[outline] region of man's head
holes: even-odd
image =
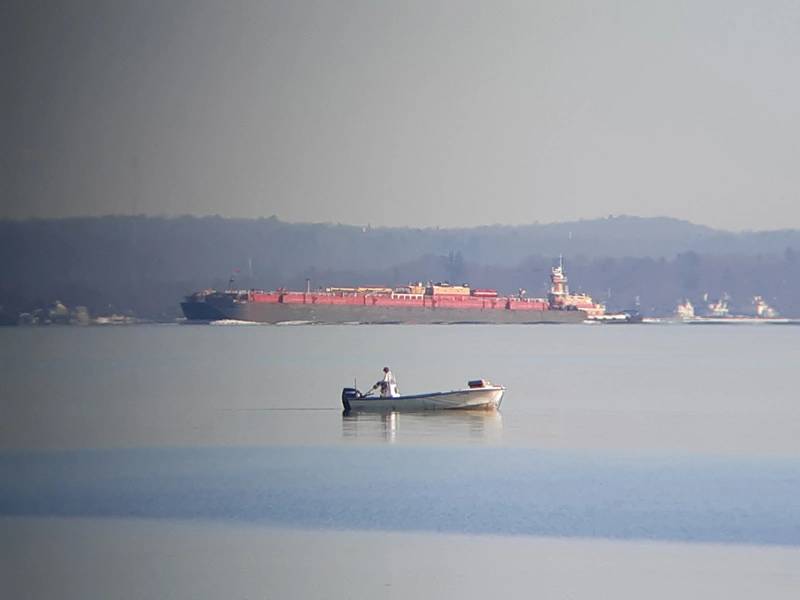
[[[389,367],[387,366],[386,366],[383,368],[383,372],[386,373],[390,371]]]

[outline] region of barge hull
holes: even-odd
[[[341,324],[348,323],[381,324],[403,323],[414,324],[452,324],[467,323],[484,324],[499,323],[534,324],[581,323],[587,317],[581,310],[529,310],[489,309],[485,310],[440,308],[389,308],[383,307],[266,303],[234,303],[227,306],[215,306],[205,301],[187,302],[180,304],[188,321],[202,323],[217,320],[234,320],[273,324],[289,322],[309,322],[325,324]]]

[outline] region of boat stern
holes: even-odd
[[[355,400],[362,397],[362,394],[355,388],[351,388],[347,387],[343,388],[341,397],[343,408],[345,413],[349,413],[352,408],[351,404],[351,400]]]

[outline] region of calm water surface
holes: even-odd
[[[590,597],[599,584],[623,596],[673,597],[716,587],[737,597],[757,588],[779,597],[800,585],[800,406],[796,399],[800,328],[772,326],[707,327],[647,326],[148,326],[117,328],[0,329],[0,559],[19,590],[37,580],[30,597],[50,597],[57,590],[66,597],[220,597],[220,590],[205,579],[221,580],[229,595],[240,597],[315,596],[308,580],[324,586],[315,597],[357,597],[453,594],[474,598],[501,581],[511,596],[528,596],[530,579],[538,580],[541,597]],[[343,386],[369,387],[389,364],[403,393],[459,388],[469,379],[483,377],[509,387],[500,413],[342,415],[339,394]],[[159,571],[148,587],[130,589],[90,570],[95,562],[126,580]],[[472,555],[497,562],[479,576],[467,566]],[[358,560],[371,575],[353,578],[351,560]],[[225,558],[211,562],[208,548],[218,548]],[[607,558],[607,570],[591,558],[599,553]],[[609,571],[629,573],[624,585]],[[743,559],[755,547],[758,560]],[[330,554],[311,560],[324,547]]]

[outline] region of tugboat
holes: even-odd
[[[694,307],[691,302],[687,298],[682,302],[678,303],[675,310],[675,314],[676,318],[682,321],[687,321],[695,319],[695,312]]]
[[[589,319],[593,318],[600,317],[606,314],[606,308],[604,304],[594,302],[591,296],[584,293],[572,294],[569,292],[568,281],[563,266],[563,257],[560,257],[559,264],[551,269],[551,288],[547,298],[550,306],[557,309],[578,310],[584,311]]]
[[[755,310],[757,318],[773,319],[779,317],[779,315],[777,311],[767,304],[765,300],[760,296],[755,296],[753,300],[753,304],[755,305]]]
[[[723,293],[723,295],[715,302],[708,303],[708,318],[723,319],[731,317],[728,305],[729,297],[727,293]]]

